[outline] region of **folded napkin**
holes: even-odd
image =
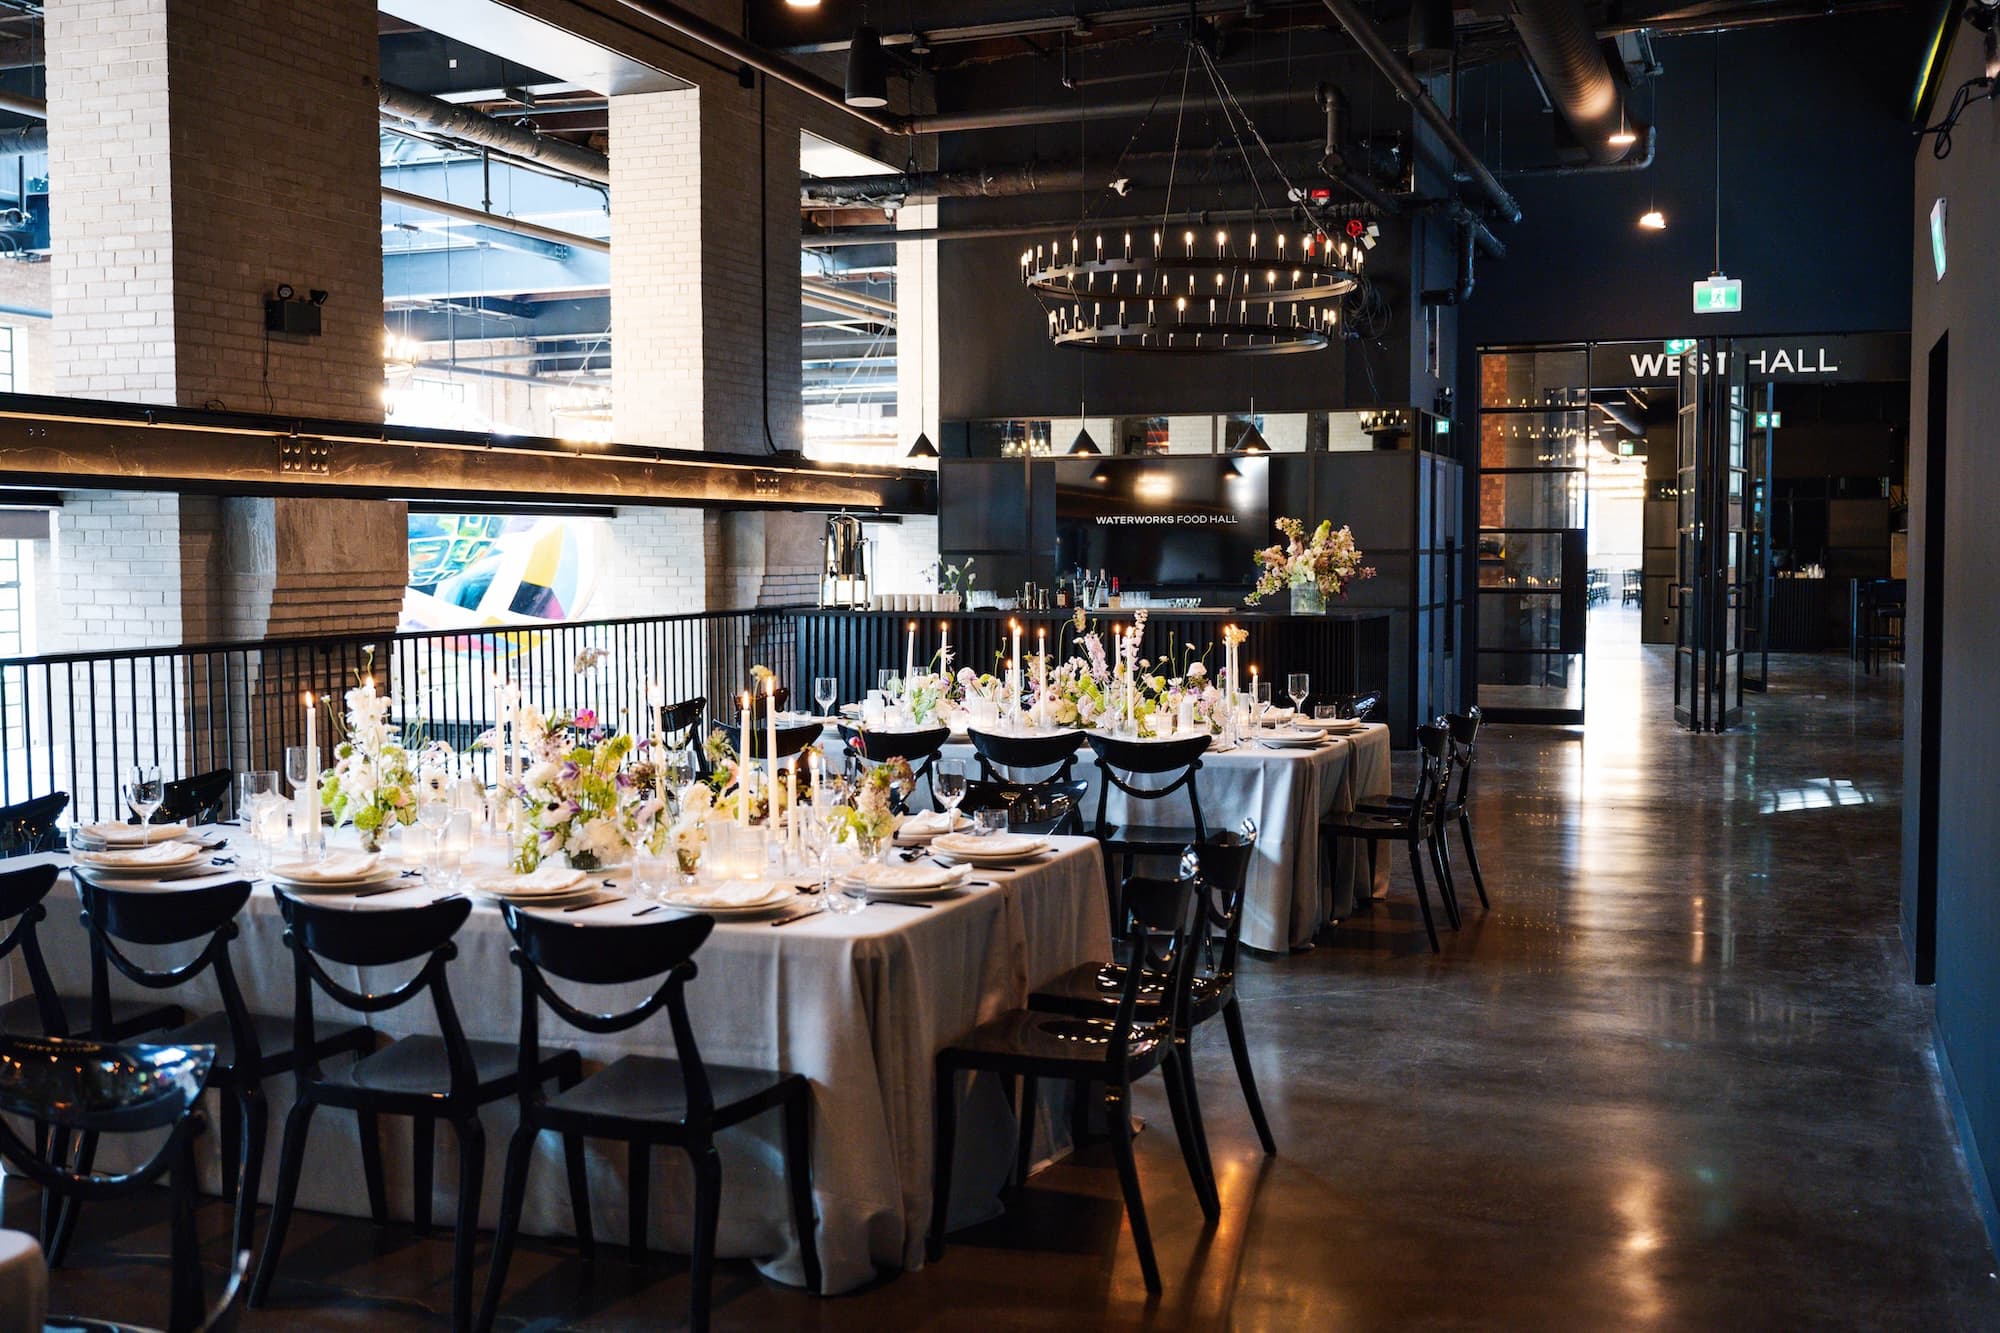
[[[666,899],[672,906],[684,908],[746,908],[760,905],[794,892],[789,885],[747,881],[728,881],[721,884],[680,889],[669,894]]]
[[[957,828],[965,827],[968,821],[961,814],[941,812],[924,812],[905,818],[898,828],[899,835],[928,837],[949,832]]]
[[[995,833],[982,836],[969,833],[952,833],[941,836],[931,844],[937,850],[956,856],[1025,856],[1041,850],[1048,845],[1046,839],[1035,835],[1006,833]]]
[[[78,830],[80,837],[107,846],[138,846],[181,838],[188,832],[186,824],[181,822],[151,825],[133,825],[116,822],[87,824]]]
[[[971,866],[961,865],[946,869],[919,859],[915,862],[874,863],[863,867],[858,874],[859,881],[871,888],[896,889],[912,889],[934,887],[962,879],[970,873]]]
[[[295,862],[273,866],[272,874],[275,878],[304,883],[324,883],[347,882],[368,877],[380,867],[382,858],[378,854],[361,852],[331,852],[317,862]]]
[[[501,873],[485,875],[475,881],[477,887],[486,892],[501,896],[516,895],[548,895],[560,893],[580,886],[587,878],[586,872],[574,869],[558,861],[545,861],[526,874]]]
[[[158,842],[146,846],[95,851],[89,850],[78,850],[73,853],[74,860],[84,865],[112,868],[152,868],[179,865],[194,859],[200,854],[200,849],[189,844],[176,842]]]

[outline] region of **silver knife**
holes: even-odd
[[[816,906],[809,910],[794,912],[775,919],[770,923],[772,927],[782,926],[820,914],[820,909]]]

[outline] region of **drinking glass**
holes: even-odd
[[[1293,702],[1295,710],[1302,718],[1305,698],[1310,694],[1310,677],[1308,673],[1290,673],[1287,677],[1286,692]]]
[[[652,851],[642,842],[635,848],[632,863],[632,872],[636,888],[642,897],[659,898],[672,886],[678,867],[677,858],[671,846],[658,853]]]
[[[840,916],[859,912],[867,905],[866,890],[855,886],[853,881],[843,884],[835,884],[831,869],[839,855],[840,837],[845,825],[845,812],[839,807],[833,807],[821,822],[823,828],[824,842],[819,855],[822,880],[822,909]],[[856,865],[853,870],[858,874],[862,866]]]
[[[278,797],[273,795],[264,798],[253,807],[250,816],[252,845],[256,850],[256,859],[261,866],[267,867],[274,863],[285,846],[289,836],[289,805]]]
[[[279,799],[279,775],[273,770],[251,770],[238,773],[237,817],[247,823],[252,822],[256,810],[265,798]]]
[[[458,887],[463,878],[465,858],[471,852],[473,841],[473,817],[469,810],[447,807],[448,815],[436,837],[438,873],[446,887]]]
[[[1326,721],[1336,720],[1339,716],[1339,710],[1337,705],[1328,703],[1314,705],[1313,714],[1315,720]]]
[[[123,791],[124,800],[143,825],[148,823],[164,801],[164,785],[159,765],[143,764],[127,768]]]
[[[1006,832],[1008,825],[1007,811],[1003,808],[997,809],[984,809],[973,812],[974,832],[976,836],[987,836]]]
[[[886,669],[878,673],[878,681],[885,698],[892,702],[899,698],[902,692],[903,682],[899,673],[892,669]]]
[[[418,822],[427,834],[426,853],[426,867],[433,873],[441,873],[441,835],[452,814],[452,806],[441,794],[424,787],[419,789]]]
[[[1270,681],[1259,681],[1255,686],[1252,702],[1254,725],[1258,730],[1262,728],[1264,715],[1270,710],[1273,698],[1273,687]]]
[[[310,780],[317,777],[307,773],[307,751],[305,746],[290,746],[285,748],[285,773],[287,782],[291,785],[295,793],[304,789]]]
[[[833,677],[814,677],[814,697],[821,716],[831,716],[838,697],[838,679]]]
[[[957,820],[957,810],[967,794],[967,778],[964,760],[941,760],[936,765],[933,775],[936,794],[945,807],[947,828],[955,827]]]

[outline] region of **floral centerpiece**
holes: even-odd
[[[387,723],[391,700],[377,692],[371,675],[345,694],[344,734],[333,749],[335,764],[320,776],[320,799],[338,824],[353,824],[365,849],[379,850],[383,835],[393,826],[413,823],[417,806],[417,776],[408,744]]]
[[[1275,525],[1287,541],[1258,551],[1255,559],[1260,571],[1256,587],[1245,600],[1250,605],[1289,587],[1294,614],[1323,612],[1326,597],[1342,595],[1351,581],[1373,577],[1375,570],[1362,564],[1362,554],[1347,526],[1335,530],[1329,520],[1321,520],[1308,540],[1301,521],[1281,516]]]
[[[691,877],[697,873],[706,841],[706,821],[714,808],[715,790],[703,781],[689,784],[679,795],[677,816],[673,822],[670,835],[678,869],[684,877]]]
[[[547,858],[562,853],[576,869],[595,870],[625,860],[636,843],[651,838],[664,815],[665,801],[644,794],[624,765],[636,743],[628,733],[603,734],[591,710],[545,718],[531,706],[523,705],[517,718],[530,758],[521,786],[527,814],[515,848],[514,864],[517,871],[530,871]]]
[[[847,828],[841,840],[852,834],[865,855],[871,855],[894,834],[897,815],[897,791],[910,791],[914,786],[913,770],[905,758],[896,757],[872,766],[861,777],[854,793],[852,805],[845,807]]]

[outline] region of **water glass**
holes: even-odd
[[[247,822],[251,819],[253,812],[263,798],[279,799],[280,794],[278,773],[270,770],[251,770],[239,773],[236,812],[237,817]]]
[[[974,812],[973,817],[974,825],[973,832],[978,836],[987,836],[1005,832],[1008,826],[1008,812],[1003,808],[996,809],[982,809]]]
[[[933,772],[933,780],[937,796],[945,807],[948,826],[955,825],[957,812],[967,793],[967,777],[965,763],[961,760],[939,760]]]
[[[838,699],[838,680],[833,676],[814,677],[814,697],[821,716],[830,716]]]
[[[256,858],[263,867],[273,864],[287,842],[289,834],[289,805],[274,794],[260,798],[252,804],[248,814],[252,844],[256,850]]]
[[[440,870],[441,835],[453,812],[453,808],[443,792],[421,785],[419,794],[418,821],[426,834],[427,869],[436,872]]]
[[[142,824],[149,824],[153,815],[164,802],[164,783],[159,765],[146,764],[130,766],[127,770],[123,790],[124,800]]]
[[[1338,706],[1330,703],[1314,705],[1313,714],[1315,720],[1326,721],[1336,720],[1339,716]]]
[[[632,873],[636,887],[641,897],[658,898],[672,887],[678,872],[678,861],[672,846],[668,845],[662,852],[654,853],[643,843],[635,848],[632,863]]]
[[[469,810],[454,808],[436,834],[436,854],[438,874],[446,886],[455,887],[463,880],[465,860],[472,850],[474,820]]]

